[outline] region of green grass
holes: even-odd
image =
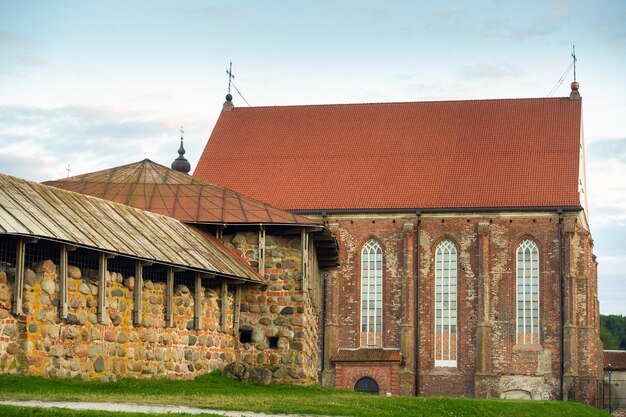
[[[576,403],[549,401],[522,401],[452,398],[396,397],[389,398],[315,386],[306,388],[284,385],[248,385],[228,379],[220,375],[213,374],[200,377],[192,381],[154,380],[135,380],[131,379],[105,383],[70,380],[0,375],[0,398],[18,400],[89,401],[157,403],[229,410],[244,410],[274,413],[317,414],[340,416],[386,417],[431,416],[477,417],[504,416],[508,417],[519,416],[524,417],[543,416],[558,417],[562,416],[599,417],[608,415],[600,410]],[[110,415],[96,412],[93,416]]]
[[[61,409],[57,408],[53,409],[48,409],[29,407],[17,407],[0,405],[0,416],[5,417],[48,417],[52,416],[59,417],[145,417],[149,414],[141,413],[125,413],[96,411],[74,410]],[[168,417],[189,417],[190,414],[169,413],[162,415]],[[202,417],[223,417],[213,414],[203,414]]]

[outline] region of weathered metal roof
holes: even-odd
[[[103,251],[174,266],[257,282],[265,282],[245,262],[218,240],[172,218],[104,200],[0,174],[0,234],[8,234],[34,236],[78,245]]]
[[[287,212],[218,185],[209,183],[145,159],[138,162],[108,169],[44,183],[48,185],[97,197],[176,218],[184,222],[237,224],[262,223],[280,225],[321,225],[321,222]]]

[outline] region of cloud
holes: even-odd
[[[20,37],[16,35],[12,32],[6,31],[0,31],[0,43],[11,44],[9,45],[17,46],[23,48],[32,49],[36,47],[35,43],[32,39]]]
[[[625,253],[617,253],[616,255],[604,256],[598,258],[598,291],[601,302],[600,309],[602,314],[619,314],[626,315],[626,305],[623,303],[626,298],[626,288],[623,284],[624,278],[623,272]]]
[[[26,67],[47,67],[51,65],[47,60],[32,51],[37,47],[32,39],[19,37],[12,32],[4,31],[0,31],[0,71],[0,75],[19,76],[24,76],[22,69]],[[1,48],[3,46],[9,46],[14,48]]]
[[[35,181],[42,181],[65,177],[67,164],[71,167],[71,175],[76,175],[139,161],[147,158],[167,166],[177,157],[180,143],[180,126],[184,124],[186,157],[194,168],[206,144],[206,140],[213,124],[202,115],[191,118],[187,115],[174,116],[169,113],[165,115],[149,111],[138,112],[125,107],[85,106],[72,106],[48,108],[29,106],[0,106],[0,172]]]
[[[622,138],[598,140],[594,141],[587,145],[586,154],[588,158],[592,158],[595,160],[603,161],[608,157],[619,161],[626,164],[626,137]]]
[[[484,32],[484,36],[492,38],[503,38],[515,41],[523,41],[535,37],[544,37],[556,31],[557,27],[555,22],[545,21],[541,18],[527,25],[514,25],[509,18],[494,17],[486,20],[483,27]]]
[[[525,71],[518,66],[510,64],[503,63],[498,65],[488,64],[477,64],[464,67],[460,69],[459,74],[462,79],[476,80],[487,79],[499,79],[515,77],[519,77],[525,74]]]
[[[36,181],[40,181],[64,176],[66,166],[70,163],[73,175],[141,160],[148,157],[157,161],[172,161],[177,138],[177,130],[153,116],[115,108],[76,106],[53,108],[2,106],[0,110],[0,161],[7,161],[0,165],[5,173]]]
[[[614,12],[611,16],[606,16],[599,20],[598,21],[595,26],[595,32],[599,34],[603,39],[605,43],[622,48],[626,46],[626,25],[624,25],[624,21],[626,21],[626,8]]]
[[[475,31],[486,37],[493,38],[502,38],[514,41],[524,41],[534,38],[541,38],[551,34],[560,30],[562,26],[571,13],[575,11],[577,7],[572,5],[565,1],[553,1],[546,4],[542,13],[532,18],[528,22],[515,23],[511,20],[520,21],[520,16],[515,16],[511,19],[507,17],[490,17],[485,20],[481,28]]]
[[[590,220],[592,227],[597,226],[602,227],[609,224],[626,223],[626,184],[624,180],[626,176],[626,138],[606,140],[597,140],[587,145],[586,150],[588,200],[589,198]]]
[[[141,95],[137,97],[138,100],[152,102],[169,101],[173,99],[173,95],[167,92],[157,91],[153,91],[155,92],[149,92]]]
[[[170,8],[173,12],[201,19],[207,21],[231,21],[239,17],[243,14],[241,10],[233,8],[223,8],[212,6],[204,6],[200,5],[196,6],[190,5],[192,6],[175,6]]]
[[[45,59],[39,56],[31,54],[21,54],[14,56],[12,60],[15,64],[19,66],[36,67],[45,67],[50,66],[50,63]]]
[[[587,182],[589,206],[589,217],[595,245],[594,250],[598,255],[598,283],[602,314],[626,314],[626,306],[623,301],[626,296],[626,289],[623,284],[624,276],[624,259],[626,259],[626,245],[624,245],[624,236],[626,236],[626,184],[624,180],[626,176],[626,138],[606,139],[591,141],[586,145]]]

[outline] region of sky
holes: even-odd
[[[0,172],[35,181],[57,179],[75,175],[147,159],[169,166],[177,155],[181,125],[184,129],[186,156],[194,168],[221,110],[228,86],[227,67],[233,62],[235,106],[269,106],[282,105],[540,97],[569,95],[572,71],[559,83],[571,62],[572,44],[576,45],[576,74],[582,95],[590,223],[599,264],[599,296],[602,314],[626,314],[626,95],[621,85],[626,77],[626,3],[622,1],[516,1],[508,0],[456,1],[384,1],[354,0],[244,1],[154,0],[68,1],[0,0]]]

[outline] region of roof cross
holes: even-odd
[[[228,94],[232,93],[231,92],[231,85],[232,81],[235,77],[233,73],[232,72],[232,62],[230,62],[229,69],[226,70],[226,72],[228,76],[229,81],[228,88]]]
[[[577,60],[575,50],[575,44],[573,44],[573,48],[571,56],[572,56],[573,60],[573,71],[574,81],[576,81],[576,64]]]
[[[184,131],[183,126],[181,126],[180,131],[181,136],[181,140],[183,139]]]
[[[70,167],[69,163],[66,168],[67,174],[67,178],[69,178],[71,170]]]

